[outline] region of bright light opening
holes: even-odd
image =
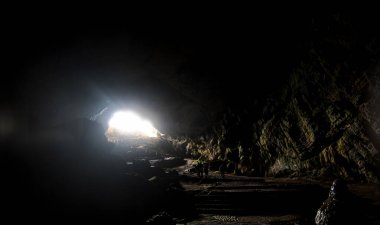
[[[128,111],[121,111],[115,113],[109,122],[109,127],[108,132],[109,134],[116,133],[119,135],[144,136],[147,137],[158,137],[159,131],[148,121],[143,119],[135,113]]]

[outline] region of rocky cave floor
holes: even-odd
[[[121,149],[124,154],[123,158],[127,161],[132,161],[149,162],[154,166],[149,169],[149,165],[143,164],[141,171],[149,171],[156,166],[168,174],[163,176],[151,174],[146,176],[153,184],[163,184],[165,188],[169,187],[171,182],[175,182],[184,195],[169,194],[167,200],[175,212],[184,215],[192,215],[182,217],[171,214],[175,224],[200,225],[225,224],[259,224],[263,225],[286,224],[310,225],[315,224],[315,217],[319,208],[328,197],[333,180],[323,179],[318,180],[307,177],[276,177],[261,177],[239,176],[229,173],[222,180],[218,171],[210,171],[208,178],[201,178],[193,172],[193,160],[171,155],[164,156],[147,151],[138,150],[129,152]],[[348,187],[355,199],[354,204],[349,206],[354,214],[357,214],[357,218],[362,218],[359,223],[350,224],[380,224],[380,185],[355,182],[349,182]],[[146,223],[150,224],[163,224],[161,223]]]
[[[320,181],[304,178],[265,178],[238,176],[231,174],[227,174],[224,179],[221,179],[219,173],[215,171],[210,172],[208,178],[201,179],[195,174],[189,172],[191,160],[185,165],[175,168],[180,173],[180,183],[186,192],[193,196],[193,200],[198,216],[190,221],[181,224],[195,225],[206,224],[263,224],[315,224],[314,219],[317,211],[321,204],[327,197],[331,182],[329,181]],[[380,186],[372,184],[349,183],[349,190],[356,196],[363,200],[365,204],[365,209],[358,205],[358,212],[363,212],[364,216],[373,224],[380,224]]]

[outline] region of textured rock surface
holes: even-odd
[[[380,172],[380,81],[379,46],[369,28],[361,26],[366,20],[360,22],[335,15],[314,20],[310,34],[310,51],[299,66],[293,71],[287,83],[264,103],[248,101],[246,106],[239,106],[225,113],[221,123],[210,134],[189,142],[187,148],[193,149],[192,154],[201,159],[214,160],[219,159],[226,160],[235,165],[235,172],[252,173],[256,175],[285,176],[299,176],[324,177],[330,179],[341,177],[351,180],[374,182],[379,182]]]
[[[321,206],[318,210],[315,219],[315,223],[318,225],[349,224],[369,224],[369,222],[364,215],[368,209],[364,202],[359,200],[358,198],[351,194],[345,182],[341,180],[337,179],[333,183],[330,189],[329,195],[327,199],[323,202]]]
[[[323,82],[318,85],[320,89],[313,93],[306,91],[298,92],[297,89],[286,95],[281,110],[274,114],[270,118],[261,120],[261,132],[257,143],[260,148],[261,158],[268,160],[270,173],[275,174],[283,170],[289,170],[294,171],[313,170],[319,173],[331,172],[344,177],[353,177],[371,181],[378,181],[378,175],[379,149],[379,130],[378,126],[379,118],[373,108],[379,99],[373,96],[368,99],[363,95],[368,87],[373,84],[365,74],[354,82],[352,89],[348,90],[332,86],[338,85],[330,80],[327,84]],[[299,87],[305,87],[307,91],[310,87],[305,79],[305,84]],[[331,93],[330,90],[340,90],[342,93]]]
[[[282,172],[320,176],[329,175],[374,182],[379,182],[380,143],[379,110],[380,97],[379,66],[376,62],[376,56],[368,49],[362,49],[368,44],[364,38],[353,39],[354,34],[347,34],[342,31],[330,31],[320,40],[314,40],[315,47],[310,54],[310,61],[303,63],[292,75],[288,85],[278,97],[271,99],[264,109],[263,118],[258,121],[259,129],[256,143],[259,147],[261,160],[265,160],[265,164],[270,175],[275,175]],[[345,31],[352,29],[336,18],[332,26],[339,26]]]

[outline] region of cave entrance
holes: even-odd
[[[114,113],[110,119],[108,123],[108,128],[105,134],[110,142],[118,144],[126,144],[133,145],[134,142],[138,143],[141,142],[153,141],[158,138],[162,135],[153,125],[151,122],[141,117],[134,112],[126,110],[127,111],[119,111]]]

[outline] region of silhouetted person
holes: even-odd
[[[222,162],[220,166],[219,165],[219,170],[221,178],[224,179],[225,175],[226,166],[225,162]]]
[[[206,161],[203,165],[203,171],[206,179],[208,177],[209,167],[209,163],[207,162]]]
[[[203,171],[202,164],[200,163],[198,163],[195,168],[196,168],[196,170],[198,177],[202,178],[203,176]]]

